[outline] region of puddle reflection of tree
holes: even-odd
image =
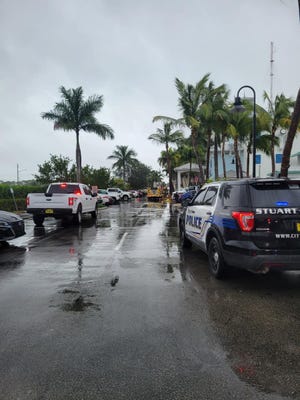
[[[159,235],[164,246],[167,261],[164,265],[165,271],[170,274],[172,274],[177,270],[181,271],[181,263],[179,247],[178,222],[178,210],[171,205],[167,205],[165,212],[163,214],[163,226],[161,231]]]

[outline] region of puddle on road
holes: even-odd
[[[68,302],[65,302],[61,307],[63,311],[68,311],[81,312],[85,310],[86,308],[91,307],[95,309],[100,310],[100,307],[94,303],[89,301],[85,301],[84,297],[81,295],[77,295],[75,298]]]
[[[58,299],[52,301],[50,307],[58,308],[64,311],[71,312],[82,312],[90,308],[98,311],[102,309],[97,303],[90,300],[97,296],[93,294],[83,294],[79,289],[73,288],[66,288],[58,292]]]
[[[97,222],[96,226],[100,228],[111,228],[111,220],[109,219],[98,219]]]

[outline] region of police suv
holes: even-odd
[[[207,254],[211,273],[217,278],[222,278],[229,266],[237,267],[259,273],[265,273],[272,269],[289,270],[300,270],[300,180],[278,179],[264,179],[252,178],[232,181],[227,181],[205,184],[184,209],[179,218],[180,239],[183,247],[189,247],[194,244]]]

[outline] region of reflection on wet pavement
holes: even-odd
[[[210,384],[214,379],[228,389],[226,399],[241,398],[233,391],[238,387],[241,393],[249,393],[247,399],[257,399],[252,393],[259,393],[259,399],[265,399],[264,394],[269,393],[298,398],[300,393],[299,370],[300,350],[299,346],[300,322],[300,275],[292,273],[260,276],[234,270],[226,281],[217,281],[209,274],[206,255],[194,248],[184,251],[180,248],[177,224],[179,209],[173,206],[149,205],[139,204],[123,204],[100,210],[96,223],[88,219],[79,227],[62,227],[54,221],[48,221],[44,228],[35,230],[31,221],[27,221],[27,242],[23,238],[1,254],[0,265],[1,290],[12,303],[7,313],[1,312],[11,332],[17,332],[13,324],[18,324],[32,330],[30,340],[34,340],[35,330],[31,326],[45,320],[46,327],[40,329],[45,336],[53,334],[52,341],[58,335],[66,347],[67,358],[76,357],[72,340],[76,341],[76,333],[84,351],[77,356],[92,367],[87,373],[89,378],[96,371],[97,381],[111,376],[126,388],[131,375],[136,382],[145,368],[145,383],[152,372],[156,388],[158,376],[162,390],[178,383],[189,394],[190,380],[203,388],[207,385],[209,393],[220,390]],[[42,341],[38,330],[36,340],[31,346],[38,349]],[[115,349],[115,343],[120,344],[117,355],[105,349]],[[62,355],[60,360],[72,370],[73,362],[69,365]],[[194,391],[188,399],[201,398]],[[230,389],[235,393],[229,397]],[[18,363],[11,366],[16,370]],[[222,400],[222,392],[217,398]]]
[[[207,269],[205,257],[198,250],[183,251],[183,268],[188,279],[205,294],[208,308],[213,326],[221,344],[226,351],[233,370],[241,379],[255,386],[266,393],[279,393],[283,396],[298,398],[300,391],[300,348],[299,343],[300,321],[300,290],[300,275],[296,273],[272,273],[265,275],[256,275],[243,271],[232,271],[227,280],[219,282],[210,276]]]

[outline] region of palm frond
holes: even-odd
[[[88,123],[86,124],[81,126],[81,129],[87,132],[92,132],[96,134],[102,138],[103,139],[108,139],[106,138],[113,139],[114,139],[114,133],[113,129],[109,126],[105,124],[95,123]]]

